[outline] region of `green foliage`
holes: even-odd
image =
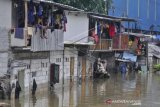
[[[154,65],[153,67],[155,71],[160,71],[160,64],[156,64],[158,65]]]
[[[96,12],[101,13],[105,13],[105,5],[106,5],[106,9],[109,9],[111,6],[112,0],[107,0],[106,4],[105,1],[103,0],[53,0],[53,1],[64,4],[70,5],[77,8],[82,9],[86,11]]]

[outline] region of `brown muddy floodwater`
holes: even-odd
[[[87,79],[84,81],[70,82],[68,86],[60,87],[51,92],[46,90],[41,91],[37,92],[35,97],[30,96],[26,96],[21,98],[15,102],[16,106],[12,105],[11,107],[160,107],[160,76],[156,75],[148,74],[128,74],[130,75],[124,77],[120,74],[114,74],[108,79],[97,79],[95,80],[91,79]],[[3,102],[9,102],[7,101],[0,101]]]

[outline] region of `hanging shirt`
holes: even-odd
[[[109,28],[108,24],[104,24],[103,27],[103,35],[101,35],[107,39],[110,39],[109,32]]]
[[[100,36],[101,34],[101,26],[99,22],[97,24],[97,35]]]
[[[63,14],[63,18],[62,16],[63,24],[63,31],[66,32],[66,30],[67,18],[64,12]]]
[[[43,7],[40,5],[39,4],[38,15],[38,16],[42,16],[43,11]]]
[[[24,39],[24,29],[22,28],[16,28],[15,31],[15,38],[22,39]]]
[[[110,26],[109,24],[109,35],[112,39],[115,35],[115,27],[112,23]]]
[[[29,24],[33,24],[35,20],[34,19],[34,5],[32,0],[29,2],[29,4],[28,17],[28,22]]]
[[[67,18],[64,12],[63,15],[63,20],[66,24],[67,22]]]
[[[94,38],[96,45],[99,41],[99,39],[97,34],[95,34],[95,31],[92,31],[92,37]]]

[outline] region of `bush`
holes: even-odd
[[[160,64],[157,64],[153,66],[155,72],[156,71],[160,71]]]

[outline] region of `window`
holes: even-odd
[[[32,77],[36,77],[36,73],[38,72],[35,71],[33,72],[32,73]]]
[[[31,68],[29,63],[27,66],[27,69],[30,69]]]
[[[24,1],[23,0],[19,0],[19,1],[16,0],[12,2],[12,26],[19,28],[23,28],[25,25],[25,10]]]
[[[157,0],[155,0],[155,22],[157,19]]]
[[[140,16],[140,0],[138,0],[138,19]]]
[[[61,58],[56,58],[56,62],[61,62]]]
[[[41,63],[41,67],[44,68],[44,63]]]
[[[48,64],[46,61],[46,66],[47,68]]]
[[[65,58],[65,61],[68,62],[69,62],[69,58]]]
[[[150,12],[149,13],[150,9],[150,0],[146,1],[148,2],[147,5],[147,18],[149,18]]]
[[[127,0],[127,15],[128,17],[129,9],[129,0]]]

